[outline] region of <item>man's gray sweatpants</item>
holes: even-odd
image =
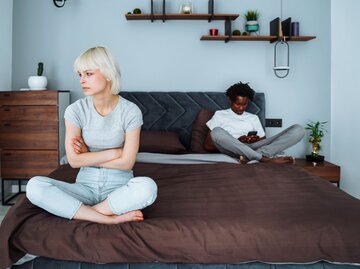
[[[211,137],[214,144],[219,150],[221,152],[230,156],[237,158],[240,156],[246,156],[247,159],[252,160],[261,160],[262,156],[271,157],[294,145],[300,141],[305,135],[305,131],[303,127],[297,124],[291,126],[278,134],[273,136],[256,142],[251,144],[246,144],[241,142],[235,138],[226,131],[219,127],[215,127],[211,132]]]

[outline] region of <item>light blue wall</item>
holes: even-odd
[[[354,26],[360,26],[360,1],[356,0],[332,0],[331,15],[332,13],[332,108],[332,137],[331,146],[332,160],[341,165],[341,178],[342,176],[341,188],[357,198],[360,198],[360,178],[359,174],[360,154],[360,146],[358,142],[360,135],[360,118],[358,109],[360,97],[360,67],[359,63],[360,59],[360,39],[358,35],[354,33]]]
[[[0,0],[0,38],[1,42],[0,51],[0,91],[7,90],[11,90],[11,76],[12,68],[11,70],[12,62],[12,15],[13,7],[12,0]]]
[[[217,27],[223,32],[223,22],[191,21],[167,21],[166,23],[145,21],[126,21],[124,14],[137,6],[145,12],[150,12],[150,0],[67,0],[65,7],[61,9],[54,7],[52,1],[36,0],[14,0],[13,71],[13,89],[26,88],[28,76],[35,74],[37,61],[45,62],[45,75],[49,78],[49,88],[72,90],[72,102],[83,96],[77,78],[72,69],[73,60],[84,50],[94,45],[104,45],[110,48],[120,63],[122,74],[122,90],[161,91],[223,91],[229,86],[238,81],[249,82],[256,91],[265,92],[267,100],[267,117],[283,118],[284,127],[297,123],[304,124],[310,120],[330,121],[330,0],[283,0],[283,18],[290,16],[295,20],[300,22],[301,35],[316,35],[318,39],[308,42],[290,43],[291,69],[290,75],[284,79],[277,79],[273,73],[273,46],[266,42],[208,42],[200,41],[201,35],[206,34],[209,28]],[[257,9],[260,13],[261,34],[269,34],[268,25],[269,21],[280,15],[280,0],[216,0],[215,8],[217,13],[243,13],[249,9]],[[301,143],[289,150],[289,154],[302,156],[310,150],[305,138]],[[195,12],[203,13],[207,12],[207,0],[197,0],[193,2]],[[323,141],[324,155],[330,159],[330,132]],[[181,0],[170,0],[168,4],[168,12],[177,12]],[[243,30],[244,18],[240,18],[232,25]],[[267,128],[268,135],[282,131],[277,128]],[[155,0],[157,4],[163,1]]]

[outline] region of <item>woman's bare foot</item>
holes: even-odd
[[[112,219],[112,224],[116,224],[128,222],[135,221],[140,221],[144,220],[144,218],[142,212],[139,210],[134,210],[120,215],[116,215],[110,216]]]

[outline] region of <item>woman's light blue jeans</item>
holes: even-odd
[[[152,204],[155,200],[157,196],[157,185],[150,177],[133,177],[133,172],[113,169],[90,167],[82,167],[79,172],[76,179],[76,183],[68,183],[50,178],[41,176],[37,176],[30,179],[26,188],[26,194],[28,199],[34,204],[55,215],[66,218],[72,219],[82,204],[84,204],[92,206],[108,199],[109,205],[114,214],[119,215],[134,210],[142,209]]]

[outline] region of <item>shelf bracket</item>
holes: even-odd
[[[151,0],[151,21],[153,24],[154,20],[154,5],[153,0]]]
[[[225,43],[228,43],[232,36],[231,23],[231,18],[227,18],[225,21],[225,36],[227,36],[226,40],[225,38]]]
[[[272,39],[269,41],[271,44],[276,42],[281,39],[279,38],[281,37],[277,37],[277,38]]]
[[[208,3],[208,12],[210,15],[209,20],[208,18],[208,22],[211,22],[214,16],[214,0],[209,0]]]
[[[163,22],[165,22],[166,16],[166,0],[163,0],[163,14],[162,18]]]

